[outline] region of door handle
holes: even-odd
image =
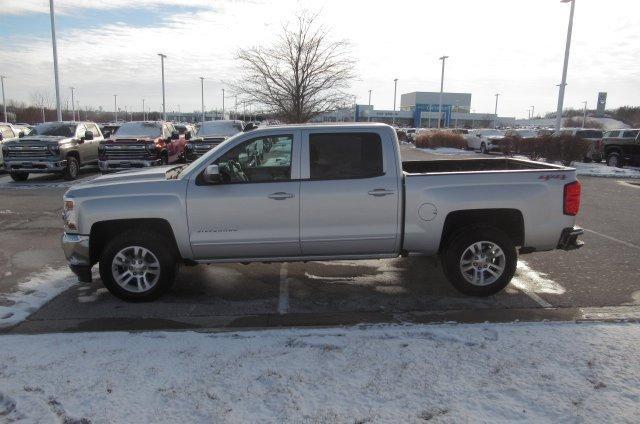
[[[375,189],[368,192],[369,195],[379,197],[395,194],[393,190],[389,190],[380,188],[379,189]]]
[[[282,200],[290,198],[293,198],[294,196],[293,194],[282,192],[278,192],[268,195],[268,198],[276,200]]]

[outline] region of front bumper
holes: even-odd
[[[16,160],[6,159],[4,165],[4,169],[8,172],[19,172],[40,173],[61,172],[65,170],[67,166],[67,160],[61,160],[52,161],[44,160]]]
[[[138,160],[117,159],[119,160],[99,160],[99,169],[103,172],[113,172],[117,171],[130,169],[135,168],[142,168],[161,165],[162,163],[162,159]]]
[[[91,266],[89,236],[64,233],[62,237],[62,247],[70,268],[78,277],[81,282],[91,282]]]
[[[557,248],[565,251],[574,250],[581,248],[585,244],[577,238],[584,233],[584,229],[577,227],[570,227],[563,229]]]

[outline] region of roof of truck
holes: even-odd
[[[393,128],[387,124],[381,123],[355,122],[349,122],[345,123],[339,122],[331,122],[329,123],[316,123],[294,124],[281,124],[265,127],[260,127],[251,131],[271,131],[275,129],[289,129],[293,128],[302,129],[320,129],[333,128],[348,129],[371,128]]]

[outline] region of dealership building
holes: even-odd
[[[438,127],[438,120],[440,120],[440,126],[447,128],[476,128],[513,125],[515,117],[498,117],[492,113],[476,113],[471,110],[471,93],[455,93],[443,92],[442,97],[442,108],[439,110],[440,100],[440,92],[412,92],[401,95],[399,110],[377,110],[371,105],[363,105],[357,104],[349,108],[329,112],[321,115],[314,120],[320,122],[336,122],[349,121],[395,123],[399,127]]]

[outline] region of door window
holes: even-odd
[[[75,137],[80,138],[84,137],[86,128],[85,126],[81,124],[82,125],[78,125],[76,132],[77,136]]]
[[[310,169],[310,179],[315,180],[342,179],[355,179],[376,177],[384,174],[383,169],[382,144],[379,134],[371,133],[337,133],[325,134],[318,133],[309,135]]]
[[[2,135],[4,139],[14,138],[15,136],[14,132],[12,130],[9,126],[0,126],[0,132]]]
[[[637,130],[633,130],[631,131],[624,131],[623,136],[623,138],[633,138],[635,139],[638,135],[639,131]]]
[[[291,179],[291,160],[293,141],[293,135],[278,135],[276,136],[267,136],[250,139],[233,148],[227,152],[215,162],[219,167],[223,182],[230,183],[246,183],[286,181]]]

